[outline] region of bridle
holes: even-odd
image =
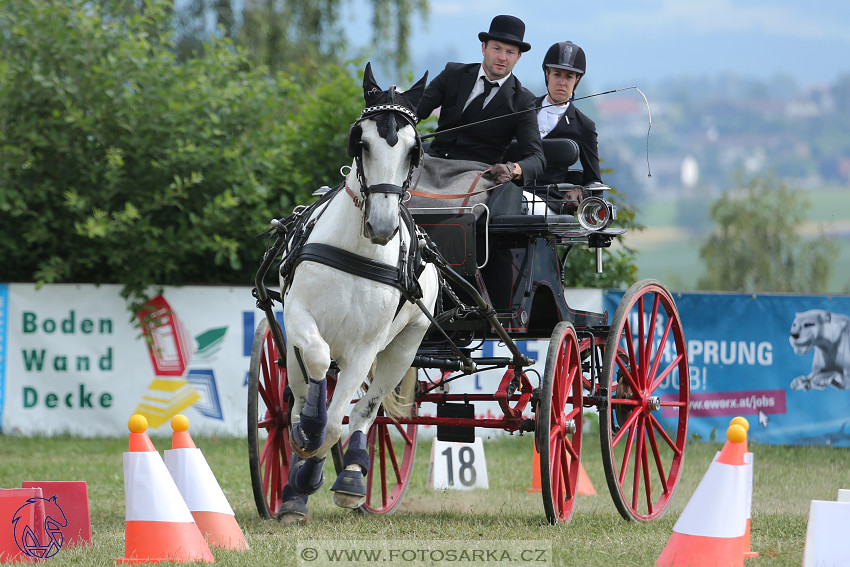
[[[419,120],[416,112],[403,105],[395,103],[395,86],[391,86],[388,92],[390,99],[390,103],[368,106],[364,108],[359,119],[353,123],[350,129],[348,141],[348,155],[355,160],[355,174],[359,184],[362,197],[364,201],[371,193],[379,193],[399,195],[403,199],[409,188],[415,168],[420,164],[423,157],[423,150],[421,137],[416,127]],[[396,126],[396,118],[400,117],[413,127],[416,138],[416,143],[413,149],[405,182],[402,186],[386,183],[368,185],[363,168],[362,159],[362,129],[360,125],[363,121],[385,113],[389,113],[387,141],[392,145],[397,141]]]

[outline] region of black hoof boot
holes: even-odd
[[[309,512],[307,506],[308,497],[297,493],[287,484],[284,488],[281,495],[282,501],[282,505],[276,516],[277,520],[284,524],[303,523],[309,522]]]

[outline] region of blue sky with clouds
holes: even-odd
[[[811,0],[806,3],[788,0],[589,0],[582,2],[542,0],[430,0],[430,15],[426,21],[416,18],[410,45],[414,53],[414,73],[418,76],[427,68],[433,77],[447,60],[470,62],[482,59],[477,33],[487,30],[494,14],[511,14],[522,18],[526,25],[526,41],[532,44],[532,50],[523,56],[514,71],[527,84],[535,82],[546,47],[555,42],[569,39],[582,46],[588,55],[588,79],[598,88],[614,88],[626,85],[652,83],[661,79],[680,77],[715,77],[723,73],[763,79],[790,72],[801,85],[830,82],[843,73],[850,73],[850,0]],[[368,9],[359,16],[351,16],[351,30],[368,29]],[[364,6],[364,0],[354,0],[353,6]]]

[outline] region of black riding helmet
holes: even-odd
[[[553,67],[575,72],[581,76],[585,74],[586,70],[586,57],[582,48],[570,41],[554,43],[547,51],[542,64],[544,73],[547,67]]]

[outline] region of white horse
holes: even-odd
[[[422,157],[421,141],[416,130],[416,107],[425,87],[427,73],[410,90],[397,93],[394,86],[385,91],[377,85],[368,64],[363,83],[366,107],[349,134],[349,155],[355,159],[343,187],[310,215],[315,221],[303,246],[289,252],[289,260],[296,256],[289,277],[281,276],[287,346],[287,370],[294,401],[291,415],[293,456],[288,481],[282,493],[283,502],[278,518],[283,521],[307,521],[307,496],[317,491],[323,483],[322,468],[327,451],[340,439],[344,414],[375,364],[368,390],[352,408],[349,423],[350,438],[343,460],[345,468],[332,487],[336,505],[353,509],[364,503],[366,494],[365,476],[370,465],[365,437],[385,396],[394,391],[406,375],[416,378],[409,368],[430,322],[420,307],[411,301],[421,295],[421,303],[432,312],[439,288],[437,268],[418,259],[419,240],[403,202],[413,169]],[[326,407],[326,375],[333,359],[340,368],[330,405]]]

